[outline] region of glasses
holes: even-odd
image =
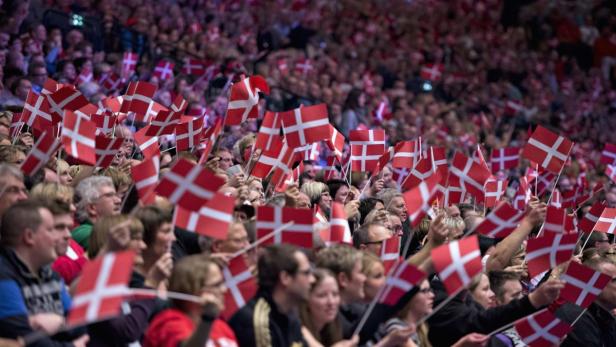
[[[603,239],[601,240],[597,240],[596,242],[604,243],[608,243],[610,242],[609,239]]]
[[[99,196],[99,200],[101,198],[112,198],[117,196],[119,195],[115,192],[109,192],[104,194],[103,194]]]
[[[431,288],[422,288],[418,290],[420,291],[419,292],[424,294],[433,293],[433,289]]]

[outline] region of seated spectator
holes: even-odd
[[[356,249],[363,251],[368,251],[378,256],[380,255],[383,242],[392,236],[390,231],[380,224],[373,223],[371,224],[365,224],[353,233],[353,244]]]
[[[362,254],[362,271],[366,277],[364,288],[364,293],[365,295],[364,302],[369,303],[376,297],[386,280],[385,273],[385,269],[381,260],[378,256],[371,252],[364,251]]]
[[[18,202],[28,198],[28,192],[25,187],[23,173],[15,166],[5,163],[0,163],[0,215],[2,215],[6,209]]]
[[[490,288],[495,293],[495,302],[497,306],[506,305],[514,299],[519,299],[523,297],[523,289],[520,280],[520,276],[516,273],[505,271],[493,271],[489,273]]]
[[[329,219],[331,207],[332,199],[327,185],[321,182],[310,182],[301,186],[301,191],[309,197],[312,209],[318,205],[319,211],[317,217],[320,221],[327,222]]]
[[[249,240],[248,235],[246,229],[242,223],[238,222],[234,222],[229,225],[227,236],[226,240],[219,240],[217,239],[212,241],[212,248],[211,246],[212,253],[224,253],[230,255],[235,253],[245,248],[249,245]]]
[[[495,295],[490,286],[490,282],[487,275],[483,274],[475,276],[471,281],[468,287],[468,289],[474,301],[478,304],[485,309],[495,307]]]

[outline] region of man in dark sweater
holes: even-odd
[[[231,317],[229,324],[234,331],[240,346],[250,346],[263,347],[267,346],[282,347],[296,347],[305,345],[301,331],[301,323],[297,313],[300,302],[308,299],[311,286],[315,279],[308,259],[305,254],[295,247],[288,244],[269,246],[258,260],[258,278],[259,290],[255,297]]]

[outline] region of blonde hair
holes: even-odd
[[[312,181],[314,182],[308,182],[301,186],[301,192],[307,195],[313,205],[320,200],[322,192],[329,191],[328,186],[321,182]]]
[[[125,215],[114,215],[103,217],[94,224],[92,230],[89,240],[88,250],[87,250],[89,258],[92,259],[96,257],[101,250],[107,245],[108,235],[109,231],[114,227],[124,222],[129,220],[129,217]]]
[[[216,266],[220,268],[220,266],[208,256],[203,254],[197,254],[182,258],[175,264],[169,280],[169,291],[193,295],[199,295],[205,284],[207,278],[210,277],[212,265]],[[174,306],[181,306],[181,301],[172,300]]]
[[[73,203],[74,191],[72,187],[68,186],[55,182],[44,182],[38,184],[32,188],[31,193],[31,197],[41,200],[60,200],[66,203],[71,204]]]
[[[57,159],[56,162],[56,172],[59,176],[63,171],[67,171],[69,174],[70,176],[70,166],[65,160],[61,159]]]
[[[110,177],[116,190],[119,190],[120,187],[128,186],[132,184],[132,178],[130,175],[116,167],[111,166],[102,171],[102,175],[105,176]]]
[[[381,264],[382,266],[382,262],[380,258],[373,253],[371,252],[362,252],[362,273],[366,275],[368,275],[375,264]]]

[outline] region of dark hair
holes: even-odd
[[[504,293],[503,288],[504,284],[508,281],[520,281],[520,276],[514,272],[506,271],[490,271],[488,275],[491,290],[494,292],[497,298],[502,299]]]
[[[326,182],[326,183],[329,189],[330,194],[332,197],[332,199],[334,199],[336,195],[338,190],[343,186],[349,187],[348,183],[346,183],[346,181],[339,179],[332,179]]]
[[[354,247],[358,249],[359,249],[360,245],[365,244],[366,244],[370,241],[369,238],[369,231],[371,226],[375,224],[371,223],[370,223],[368,224],[362,225],[361,227],[354,231],[353,236],[352,234],[353,243]]]
[[[296,252],[300,251],[297,247],[287,244],[281,244],[277,245],[272,245],[265,248],[263,254],[259,257],[257,266],[258,268],[258,279],[259,289],[271,293],[278,283],[279,282],[280,274],[283,272],[293,275],[298,271],[299,264],[295,256]]]
[[[145,243],[149,246],[153,244],[156,237],[156,233],[162,224],[172,222],[172,216],[170,212],[164,209],[152,205],[141,208],[135,212],[135,217],[139,219],[143,225],[144,229],[143,239]]]
[[[5,246],[17,246],[20,238],[24,230],[27,229],[36,230],[42,222],[42,217],[39,210],[48,208],[40,201],[30,199],[18,202],[7,209],[2,216],[0,227],[0,243]]]
[[[50,211],[52,215],[56,216],[68,214],[71,214],[70,207],[70,206],[67,202],[62,200],[58,198],[54,199],[50,199],[42,200],[46,208]]]
[[[360,213],[360,218],[359,223],[363,225],[365,218],[376,205],[379,202],[384,205],[385,205],[383,201],[383,200],[376,198],[372,197],[368,197],[367,199],[361,200],[359,205],[358,210]]]
[[[300,316],[302,323],[311,333],[315,339],[325,346],[330,346],[343,339],[342,325],[337,316],[334,321],[325,324],[321,330],[317,331],[315,322],[313,320],[310,311],[309,303],[305,302],[300,306]],[[314,272],[315,280],[311,288],[311,292],[319,285],[320,285],[325,278],[330,277],[336,281],[336,276],[329,270],[321,268],[317,268]]]
[[[348,94],[344,104],[343,110],[352,109],[354,110],[360,107],[359,104],[359,99],[363,92],[361,89],[353,88]]]

